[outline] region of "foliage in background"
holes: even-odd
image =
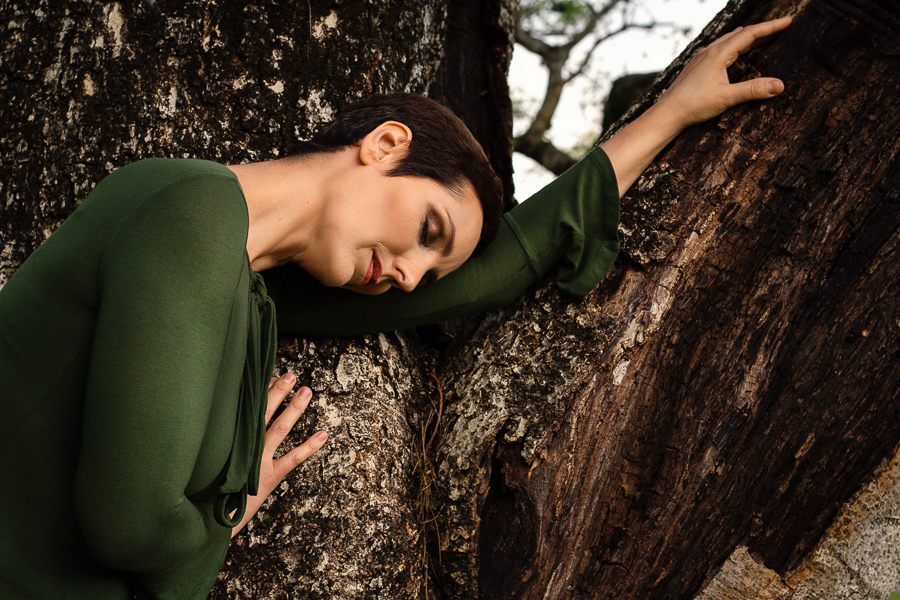
[[[600,135],[599,127],[586,132],[583,138],[592,140],[586,144],[581,140],[571,149],[558,148],[546,137],[560,102],[562,91],[577,78],[590,77],[591,63],[600,47],[607,41],[627,31],[638,29],[654,30],[662,27],[685,36],[689,35],[691,28],[679,27],[671,23],[660,23],[652,17],[643,2],[636,0],[524,0],[520,3],[515,38],[518,46],[539,56],[548,75],[547,84],[539,104],[519,98],[513,99],[516,119],[526,118],[528,123],[524,133],[515,138],[515,151],[531,158],[555,174],[561,174],[575,163]],[[621,114],[621,110],[615,110],[616,117]]]

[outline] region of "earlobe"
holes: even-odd
[[[372,131],[360,143],[360,158],[363,164],[387,164],[405,156],[412,137],[412,132],[407,126],[396,121],[387,121]]]

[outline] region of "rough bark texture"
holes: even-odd
[[[429,89],[429,95],[452,109],[467,125],[480,141],[504,188],[504,203],[507,210],[515,206],[512,161],[512,108],[507,81],[507,75],[512,53],[514,21],[518,0],[503,0],[492,2],[477,0],[451,0],[448,7],[447,28],[444,49],[445,54],[433,83]]]
[[[262,160],[283,154],[295,140],[306,136],[345,104],[370,93],[399,90],[425,92],[442,58],[445,0],[421,0],[414,3],[348,2],[329,1],[251,3],[237,0],[132,2],[63,2],[4,0],[0,9],[6,37],[0,50],[0,86],[5,100],[0,105],[0,157],[0,189],[7,200],[0,205],[0,237],[3,241],[0,284],[65,218],[94,185],[114,168],[150,156],[193,157],[225,162]]]
[[[797,22],[774,44],[745,54],[733,77],[767,73],[783,77],[789,92],[775,100],[741,107],[684,134],[668,148],[623,203],[623,258],[589,299],[572,303],[546,283],[517,305],[475,324],[470,338],[447,353],[430,388],[421,350],[409,337],[393,334],[354,340],[282,340],[279,370],[290,369],[317,391],[308,420],[292,441],[323,425],[333,433],[327,448],[291,476],[244,534],[236,539],[213,598],[691,598],[706,586],[708,596],[733,572],[768,581],[751,598],[774,597],[832,563],[864,565],[833,581],[850,586],[864,578],[865,558],[892,546],[875,520],[843,515],[831,531],[874,530],[882,545],[866,542],[826,555],[824,532],[844,504],[900,443],[900,277],[900,105],[900,16],[895,2],[868,0],[734,1],[700,38],[765,18],[798,13]],[[52,231],[96,182],[112,169],[143,156],[191,156],[232,162],[274,156],[352,99],[371,91],[429,89],[441,57],[446,9],[444,2],[226,2],[60,3],[1,0],[6,37],[0,48],[0,190],[0,283]],[[644,98],[646,104],[676,75],[671,69]],[[889,589],[900,570],[889,571],[871,590]],[[494,27],[505,3],[484,10]],[[876,480],[897,479],[894,464]],[[466,84],[467,95],[484,88]]]
[[[293,372],[315,392],[302,426],[291,434],[287,443],[297,445],[321,428],[331,432],[327,447],[291,473],[243,533],[234,539],[217,585],[209,598],[421,598],[425,589],[425,565],[418,510],[415,501],[413,430],[418,423],[422,385],[421,359],[415,345],[399,334],[386,334],[358,339],[282,340],[277,370]]]
[[[736,26],[798,12],[796,22],[773,44],[747,53],[731,74],[737,79],[762,73],[783,77],[789,92],[773,101],[742,106],[685,133],[665,151],[624,202],[622,231],[626,255],[586,303],[574,307],[570,320],[588,319],[598,344],[584,359],[594,363],[579,377],[564,369],[536,379],[540,407],[551,407],[547,421],[531,427],[507,415],[525,413],[534,396],[494,385],[492,403],[509,408],[485,422],[480,389],[504,381],[529,382],[519,374],[521,355],[478,376],[458,394],[438,461],[460,466],[440,483],[452,514],[436,524],[443,545],[451,531],[457,556],[445,551],[443,565],[460,598],[691,598],[736,548],[742,545],[767,568],[783,576],[797,568],[845,503],[900,441],[900,306],[897,280],[900,218],[900,105],[900,17],[896,3],[812,0],[801,7],[792,2],[732,3],[704,34],[706,41]],[[449,380],[469,371],[470,352],[492,353],[505,342],[503,320],[480,336],[492,342],[463,349],[443,370]],[[519,345],[527,349],[526,334],[538,337],[561,314],[554,310],[521,324]],[[539,364],[562,364],[570,345],[546,339],[552,349]],[[490,432],[461,450],[456,432]],[[479,492],[460,501],[453,496],[459,479]],[[676,76],[673,69],[651,91],[644,106]],[[538,316],[546,294],[523,304]],[[456,528],[453,514],[482,516]],[[511,440],[492,432],[517,431]]]
[[[275,157],[333,115],[344,104],[372,92],[402,90],[424,92],[433,81],[443,53],[446,7],[444,0],[393,3],[316,0],[311,2],[165,1],[127,3],[2,1],[0,7],[5,38],[0,47],[0,191],[0,286],[102,177],[120,166],[147,156],[196,157],[231,163]],[[318,392],[305,428],[327,427],[333,435],[325,450],[295,475],[235,544],[213,597],[417,598],[424,592],[424,545],[419,540],[421,515],[413,510],[414,468],[412,435],[418,422],[422,358],[403,338],[389,335],[349,341],[282,341],[280,368],[292,370]],[[449,95],[460,108],[467,103]]]
[[[713,579],[695,600],[884,600],[896,592],[898,573],[900,569],[900,524],[896,515],[900,509],[900,453],[896,453],[851,503],[844,507],[826,534],[797,570],[785,577],[766,567],[751,555],[745,546],[738,546]]]

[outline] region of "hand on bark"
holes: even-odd
[[[711,119],[733,106],[747,101],[767,99],[778,95],[784,91],[784,84],[780,79],[763,77],[733,84],[728,80],[727,68],[736,62],[740,55],[750,50],[753,46],[787,27],[793,21],[789,16],[781,19],[761,23],[738,29],[721,37],[713,43],[697,52],[657,103],[657,107],[667,111],[679,129]]]
[[[727,68],[737,60],[738,56],[751,48],[754,43],[782,30],[791,23],[790,17],[737,29],[699,51],[663,95],[658,102],[602,145],[614,168],[620,195],[624,194],[659,152],[688,126],[714,117],[730,107],[745,101],[768,98],[780,94],[784,88],[783,82],[774,78],[759,78],[735,84],[728,82]]]
[[[328,437],[325,431],[318,432],[301,445],[293,448],[275,461],[274,453],[305,410],[312,397],[312,391],[307,387],[301,387],[285,409],[267,430],[262,460],[258,495],[248,497],[246,510],[243,519],[232,531],[232,538],[253,517],[270,493],[277,487],[287,474],[323,446]],[[266,416],[266,424],[270,422],[277,408],[282,404],[295,383],[295,377],[289,373],[279,378],[273,377],[270,383]]]

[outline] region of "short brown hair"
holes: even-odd
[[[482,206],[483,222],[480,238],[473,254],[477,254],[496,238],[502,213],[502,186],[480,145],[462,121],[448,109],[435,101],[420,95],[399,92],[374,95],[350,104],[340,111],[335,119],[314,135],[311,140],[298,142],[289,152],[289,156],[305,155],[338,150],[348,146],[358,146],[364,137],[387,121],[397,121],[409,127],[413,134],[407,153],[387,175],[427,177],[439,183],[455,195],[459,195],[466,180],[471,183]]]

